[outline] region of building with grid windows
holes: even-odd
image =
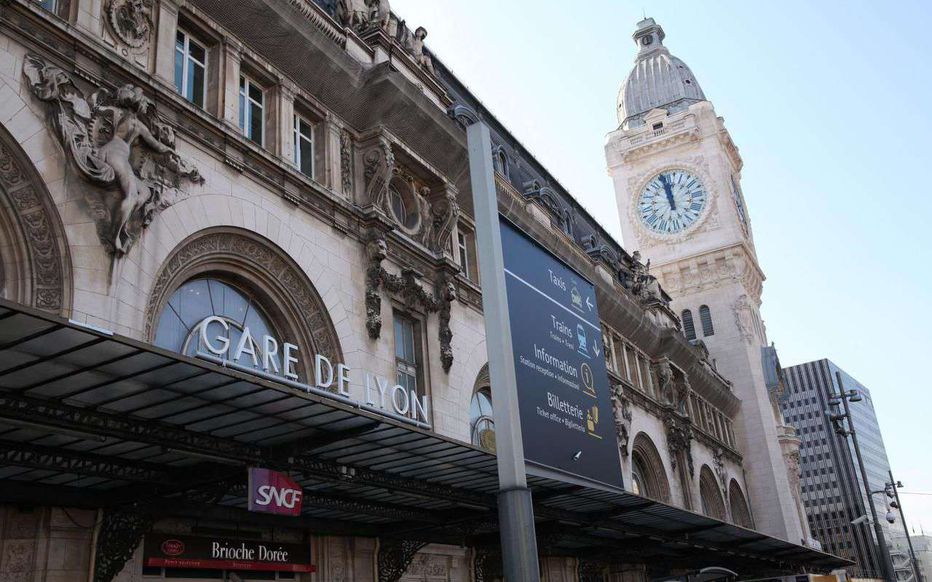
[[[840,375],[844,390],[857,390],[863,399],[850,402],[853,427],[857,432],[871,491],[882,491],[889,480],[890,468],[870,390],[828,359],[824,359],[785,368],[788,389],[781,404],[786,420],[797,428],[801,440],[800,459],[802,494],[812,534],[825,550],[850,559],[857,563],[850,571],[856,576],[882,578],[881,555],[871,522],[866,520],[854,526],[851,522],[864,515],[870,515],[867,496],[850,438],[837,434],[825,412],[832,410],[829,400],[842,389],[837,379]],[[890,509],[888,497],[881,493],[872,497],[884,530],[885,542],[889,546],[896,533],[903,533],[902,521],[896,513],[896,523],[890,524],[884,517]],[[897,572],[901,569],[893,556]]]

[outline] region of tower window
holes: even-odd
[[[699,311],[703,334],[706,337],[714,335],[714,329],[712,321],[710,309],[707,305],[702,305]]]
[[[653,124],[652,129],[656,131],[664,129],[663,128],[663,123],[661,122],[659,123],[657,123]]]
[[[683,331],[686,338],[691,341],[696,339],[696,333],[692,314],[690,310],[687,309],[682,311],[681,316],[683,327]]]

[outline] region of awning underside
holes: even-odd
[[[301,526],[321,534],[374,536],[490,547],[498,546],[496,458],[476,448],[340,402],[96,331],[0,300],[0,501],[115,509],[143,503],[167,516],[208,516],[264,525]],[[671,568],[726,566],[744,575],[827,570],[848,565],[846,560],[618,490],[609,491],[538,477],[528,477],[534,495],[540,550],[549,554],[572,555],[595,560],[645,562]],[[246,467],[258,465],[288,472],[304,486],[304,512],[299,519],[246,513]]]

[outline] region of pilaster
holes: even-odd
[[[170,87],[175,87],[174,69],[175,57],[176,33],[178,23],[179,3],[175,0],[163,0],[159,3],[158,16],[159,24],[156,30],[155,45],[155,64],[154,71],[156,79]]]

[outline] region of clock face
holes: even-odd
[[[661,234],[671,234],[681,232],[696,222],[707,205],[708,195],[698,178],[682,170],[667,170],[654,177],[647,185],[639,197],[637,208],[638,214],[642,222],[649,230]]]

